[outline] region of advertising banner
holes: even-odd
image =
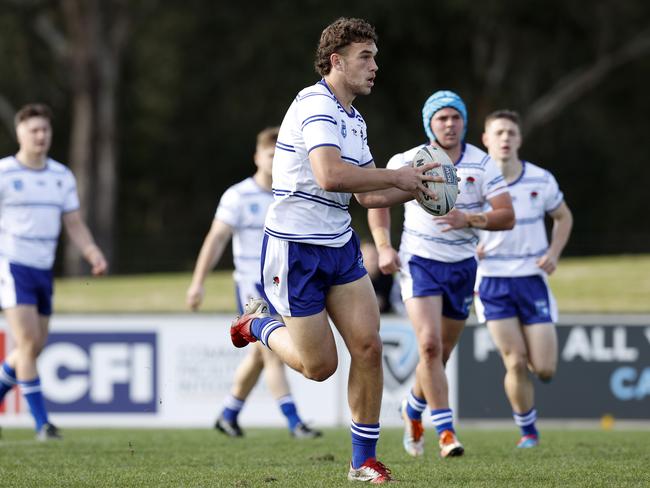
[[[237,367],[254,346],[238,349],[232,346],[228,332],[231,317],[227,315],[171,315],[55,316],[48,342],[39,359],[39,369],[44,395],[54,423],[63,426],[212,427],[230,390]],[[536,381],[536,405],[541,417],[549,419],[595,419],[607,414],[626,419],[650,419],[650,318],[639,316],[616,320],[596,317],[563,317],[559,326],[559,363],[557,375],[549,385]],[[469,323],[447,365],[450,405],[459,419],[510,419],[511,412],[503,390],[504,367],[486,328]],[[414,383],[418,354],[416,339],[407,318],[386,315],[382,320],[380,333],[383,344],[384,392],[380,422],[384,426],[401,426],[398,408]],[[337,332],[338,369],[332,377],[323,382],[314,382],[287,368],[287,375],[296,404],[304,420],[318,427],[349,425],[350,415],[347,400],[347,382],[350,358]],[[284,426],[285,421],[275,400],[266,386],[263,374],[247,400],[239,420],[243,426]],[[26,404],[15,387],[0,405],[0,424],[4,426],[29,426],[33,423]],[[10,352],[13,346],[5,321],[0,321],[0,361]]]
[[[650,321],[636,320],[632,317],[619,317],[612,319],[605,317],[591,317],[579,318],[565,317],[557,328],[559,352],[557,373],[548,385],[535,379],[535,405],[540,415],[547,419],[598,419],[606,414],[622,419],[650,419]],[[505,370],[500,357],[487,329],[481,326],[466,328],[458,350],[459,400],[459,417],[475,419],[511,418],[512,412],[505,395],[503,385]]]

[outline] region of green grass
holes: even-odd
[[[317,440],[301,441],[291,440],[284,429],[248,429],[245,439],[229,439],[208,428],[201,430],[113,430],[67,429],[62,442],[39,443],[33,440],[33,432],[23,429],[6,430],[0,445],[0,485],[10,487],[269,487],[350,487],[346,477],[350,450],[349,431],[345,429],[326,429],[324,437]],[[647,431],[544,430],[540,448],[519,451],[514,448],[516,430],[486,430],[460,429],[460,435],[467,449],[465,457],[445,460],[438,459],[431,440],[427,445],[429,450],[423,459],[412,459],[401,448],[401,429],[383,429],[378,450],[380,459],[390,467],[400,486],[481,487],[640,487],[650,485],[650,436]]]
[[[561,312],[626,313],[646,313],[650,311],[650,255],[624,255],[618,256],[562,259],[556,272],[550,278],[551,285],[558,302]]]
[[[650,255],[618,256],[563,259],[556,273],[551,276],[550,281],[562,313],[611,313],[650,312]],[[70,313],[175,313],[186,312],[185,293],[191,277],[189,273],[113,276],[101,278],[75,278],[56,280],[55,308],[57,312]],[[234,295],[231,271],[213,272],[206,282],[206,296],[202,311],[231,313],[235,308]]]
[[[91,277],[58,279],[55,285],[55,312],[60,313],[180,313],[189,311],[185,304],[185,295],[191,279],[191,273],[122,275],[97,278]],[[234,287],[231,271],[213,272],[205,282],[206,295],[201,310],[208,312],[226,312],[231,313],[235,310]]]

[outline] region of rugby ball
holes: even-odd
[[[423,184],[438,195],[438,200],[434,200],[422,192],[418,192],[417,201],[422,208],[431,215],[438,216],[443,216],[453,209],[459,192],[456,168],[445,151],[436,146],[428,145],[418,150],[412,161],[412,165],[416,168],[431,162],[437,162],[442,165],[429,170],[425,174],[444,177],[444,182],[425,181]]]

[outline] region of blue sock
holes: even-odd
[[[281,327],[285,327],[285,324],[271,317],[267,317],[263,318],[257,318],[252,320],[251,325],[251,331],[252,335],[262,342],[263,345],[270,349],[268,342],[269,337],[272,332]]]
[[[352,452],[352,458],[351,462],[353,468],[357,469],[364,464],[367,459],[376,458],[376,445],[379,437],[380,429],[380,424],[362,424],[351,421]]]
[[[433,424],[439,436],[443,431],[448,430],[455,432],[453,425],[453,413],[451,409],[448,408],[444,409],[431,409],[431,416]]]
[[[297,409],[291,394],[288,394],[278,399],[278,403],[282,412],[285,416],[289,425],[289,428],[292,432],[298,423],[303,423],[297,413]]]
[[[37,432],[46,423],[48,423],[48,418],[44,398],[42,394],[40,379],[38,376],[36,378],[26,381],[19,380],[18,383],[23,394],[30,408],[31,413],[35,421]]]
[[[244,405],[245,400],[241,400],[237,398],[232,395],[228,395],[224,402],[224,407],[222,412],[222,416],[229,422],[236,422],[238,416]]]
[[[422,414],[426,407],[426,400],[418,397],[414,395],[413,390],[411,390],[407,399],[407,405],[406,410],[408,417],[412,420],[421,420]]]
[[[513,412],[513,417],[515,422],[520,428],[522,436],[534,436],[538,437],[539,434],[536,428],[535,423],[537,419],[537,413],[534,407],[527,412],[520,414]]]
[[[15,369],[11,368],[6,361],[0,366],[0,403],[17,382],[16,374]]]

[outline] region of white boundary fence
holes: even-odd
[[[39,368],[44,392],[53,422],[60,426],[124,427],[204,427],[212,425],[230,388],[234,371],[248,349],[236,349],[231,345],[228,330],[232,317],[228,315],[188,314],[184,315],[58,315],[53,318],[50,339],[39,360]],[[581,344],[571,343],[578,353],[573,359],[583,366],[585,354],[591,353],[602,370],[604,359],[611,362],[614,373],[602,371],[604,390],[594,398],[606,396],[607,384],[616,390],[612,377],[618,374],[619,388],[633,396],[625,404],[649,413],[641,418],[650,418],[650,324],[650,318],[641,316],[616,317],[572,316],[562,318],[559,323],[574,327],[584,324],[585,334],[573,334]],[[381,422],[383,426],[400,425],[397,407],[411,387],[418,356],[414,334],[406,318],[386,315],[382,320],[381,334],[384,345],[384,369],[385,383]],[[291,370],[288,374],[292,391],[302,417],[308,422],[320,427],[347,425],[350,419],[347,404],[347,377],[349,358],[338,335],[339,368],[331,378],[322,383],[310,382]],[[462,418],[507,418],[509,413],[480,412],[467,416],[459,404],[459,372],[470,371],[471,378],[461,378],[465,385],[484,382],[482,370],[487,371],[486,353],[491,359],[492,376],[502,374],[496,352],[487,344],[483,328],[467,327],[460,345],[461,354],[454,353],[447,367],[451,405]],[[248,426],[283,426],[284,420],[262,377],[247,402],[241,416],[242,424]],[[24,402],[14,389],[0,408],[0,426],[29,426],[32,422]],[[11,350],[11,339],[4,322],[0,320],[0,358]],[[495,398],[504,399],[501,379],[491,378],[490,386]],[[622,343],[625,327],[633,327],[639,344]],[[571,369],[561,365],[560,374]],[[463,366],[459,369],[458,357],[463,358]],[[472,348],[463,350],[464,340]],[[618,326],[598,327],[598,323]]]

